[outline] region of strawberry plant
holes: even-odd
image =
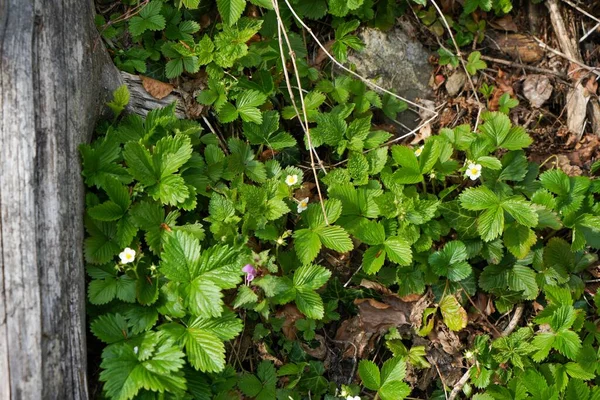
[[[454,389],[473,399],[537,398],[598,399],[598,321],[600,298],[591,287],[600,249],[600,182],[595,178],[568,175],[560,169],[537,164],[527,157],[532,137],[506,115],[517,103],[510,96],[499,98],[500,112],[482,112],[480,124],[444,128],[414,145],[402,143],[382,124],[408,107],[392,95],[379,93],[361,81],[309,62],[307,44],[281,1],[281,20],[295,58],[280,47],[274,4],[263,0],[173,1],[151,0],[127,18],[110,16],[102,33],[120,68],[174,81],[203,78],[205,84],[193,96],[203,107],[206,124],[175,118],[175,105],[150,111],[145,117],[123,114],[130,99],[126,87],[119,88],[108,105],[115,117],[99,124],[94,141],[80,146],[86,188],[85,254],[92,346],[101,346],[99,381],[105,398],[290,399],[444,398]],[[327,18],[333,28],[331,50],[340,61],[362,48],[357,31],[365,24],[385,27],[400,11],[393,1],[291,0],[291,8],[307,21]],[[464,2],[462,22],[452,26],[462,33],[465,44],[482,26],[460,25],[476,12],[506,13],[510,2]],[[438,367],[441,350],[458,360],[465,378],[447,383]],[[472,76],[487,66],[476,50],[464,61]],[[459,66],[459,57],[444,49],[439,52],[442,63]],[[434,20],[424,1],[415,1],[418,15]],[[286,71],[301,85],[303,90],[286,90]],[[374,316],[381,309],[394,320],[381,323]],[[216,18],[201,24],[200,12]],[[508,314],[520,317],[508,323]]]

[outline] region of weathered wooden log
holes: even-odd
[[[150,110],[167,106],[174,102],[177,102],[175,113],[180,118],[186,118],[186,113],[182,96],[176,91],[161,99],[157,99],[151,96],[143,87],[141,78],[139,76],[130,74],[126,72],[121,71],[120,76],[124,84],[126,84],[130,93],[130,102],[126,110],[128,112],[145,116]]]
[[[91,0],[60,0],[44,1],[0,0],[0,399],[88,399],[86,374],[84,268],[82,256],[84,193],[77,145],[88,140],[111,92],[120,82],[119,74],[108,56],[93,24],[93,6]]]

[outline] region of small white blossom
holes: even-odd
[[[287,175],[286,179],[285,177],[285,182],[288,186],[292,186],[298,183],[298,177],[295,173],[294,175]]]
[[[119,255],[119,257],[121,261],[121,263],[125,264],[133,262],[135,258],[136,253],[133,249],[126,247]]]
[[[467,351],[465,354],[465,358],[470,359],[474,357],[474,353],[471,351]]]
[[[297,211],[299,213],[300,213],[306,210],[308,206],[308,204],[309,198],[307,197],[298,202]]]
[[[481,175],[482,166],[480,164],[476,164],[470,163],[467,168],[466,175],[468,177],[473,181],[479,178]]]
[[[138,346],[135,346],[133,350],[135,354],[138,354],[139,350]]]
[[[360,396],[348,396],[347,395],[346,400],[361,400]]]
[[[279,237],[276,242],[279,245],[284,245],[285,243],[284,239],[281,237]]]
[[[418,157],[421,155],[421,154],[423,150],[424,146],[421,146],[414,151],[414,152],[417,158]]]

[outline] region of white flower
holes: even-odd
[[[417,158],[418,157],[421,155],[421,154],[423,150],[424,146],[421,146],[414,151],[414,152]]]
[[[360,396],[348,396],[347,395],[346,400],[361,400]]]
[[[308,206],[308,204],[309,198],[307,197],[298,202],[297,211],[299,213],[300,213],[306,210]]]
[[[298,183],[298,176],[294,174],[295,175],[287,175],[286,179],[285,177],[285,182],[288,186],[292,186]]]
[[[121,261],[121,263],[125,264],[133,262],[135,258],[136,253],[133,249],[126,247],[119,255],[119,257]]]
[[[468,177],[473,181],[479,178],[481,175],[482,166],[480,164],[476,164],[470,163],[467,168],[466,175]]]
[[[138,354],[139,350],[138,346],[135,346],[133,350],[135,354]]]

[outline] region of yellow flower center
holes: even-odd
[[[470,171],[472,175],[477,175],[479,171],[478,170],[477,168],[471,168]]]

